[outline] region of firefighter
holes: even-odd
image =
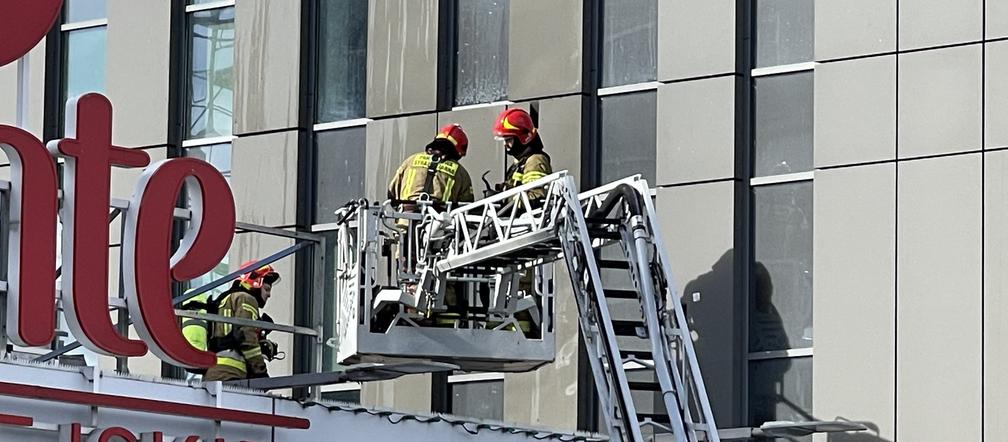
[[[552,173],[552,169],[549,155],[545,153],[542,141],[530,115],[527,111],[519,108],[510,108],[502,112],[498,117],[494,126],[493,133],[497,139],[503,140],[506,153],[514,159],[513,163],[506,169],[504,182],[496,186],[496,190],[500,191],[510,189],[521,185],[530,183]],[[528,192],[530,199],[538,201],[545,197],[545,188],[538,188]]]
[[[427,194],[438,208],[450,203],[454,205],[474,200],[471,177],[468,172],[459,162],[466,154],[468,147],[468,139],[460,124],[448,124],[441,128],[430,143],[425,148],[424,152],[411,155],[399,166],[388,187],[388,198],[404,205],[404,211],[409,211],[414,208],[409,202],[418,201],[423,194]]]
[[[203,319],[191,318],[182,318],[182,333],[188,343],[198,350],[208,351],[209,325],[207,321]],[[193,297],[181,306],[182,309],[189,310],[204,314],[209,313],[208,305],[211,301],[209,292],[204,292]],[[206,369],[186,369],[189,373],[188,379],[195,379],[199,376],[205,374]],[[193,289],[188,289],[185,294],[191,293]]]
[[[203,377],[204,381],[224,381],[250,378],[267,377],[267,367],[261,347],[259,328],[247,326],[236,326],[219,322],[214,324],[210,347],[217,351],[217,362]],[[240,276],[228,291],[220,295],[218,310],[221,316],[255,320],[260,320],[260,310],[270,298],[272,288],[280,279],[280,275],[269,264]],[[243,269],[254,262],[250,261],[242,265]]]

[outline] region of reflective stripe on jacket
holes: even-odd
[[[431,182],[431,187],[428,192],[431,198],[438,201],[448,203],[472,202],[474,198],[471,178],[467,171],[461,164],[454,160],[443,159],[436,165],[436,173]],[[432,155],[425,153],[417,153],[409,157],[399,166],[388,187],[388,195],[390,199],[396,199],[406,201],[417,201],[424,192],[432,159]]]

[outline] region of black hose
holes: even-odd
[[[621,201],[625,203],[628,210],[632,216],[638,216],[643,215],[641,196],[634,187],[628,184],[619,184],[613,190],[609,192],[605,200],[596,208],[589,213],[587,217],[592,218],[604,216],[610,213],[617,204]]]

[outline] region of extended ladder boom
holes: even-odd
[[[446,274],[490,267],[501,269],[497,281],[508,281],[508,275],[561,258],[566,264],[576,297],[581,328],[610,435],[618,440],[643,441],[645,436],[659,431],[672,433],[677,442],[720,441],[683,310],[674,287],[670,264],[660,237],[655,210],[646,181],[634,176],[578,195],[573,178],[562,172],[446,213],[441,229],[454,235],[449,244],[426,250],[420,265],[427,274],[443,282]],[[640,310],[640,318],[616,319],[610,306],[635,300]],[[602,283],[623,277],[633,289],[609,289]],[[514,297],[514,284],[497,284],[497,296]],[[548,190],[543,200],[529,199],[528,191],[541,188]],[[658,397],[651,401],[641,401],[639,397]],[[615,254],[619,259],[602,259]]]

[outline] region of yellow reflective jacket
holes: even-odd
[[[254,377],[268,372],[259,342],[259,328],[247,326],[240,326],[234,336],[237,340],[237,348],[231,350],[237,351],[243,358],[249,372],[249,377]],[[225,297],[220,301],[219,314],[223,316],[255,320],[260,320],[260,315],[257,300],[249,293],[242,291],[235,291],[224,295]],[[222,339],[233,332],[235,325],[219,322],[214,324],[213,337]],[[235,361],[223,360],[228,358],[220,356],[222,352],[218,352],[218,365],[232,366]],[[233,368],[240,368],[235,364]]]
[[[506,179],[504,189],[509,189],[538,180],[552,173],[552,169],[549,156],[540,151],[514,160],[512,164],[507,170],[505,175]],[[539,188],[528,191],[528,194],[531,199],[540,199],[545,197],[546,188]]]
[[[457,204],[474,201],[472,183],[469,173],[460,163],[454,160],[443,159],[436,165],[436,173],[431,182],[429,194],[432,199],[440,202]],[[432,155],[425,153],[417,153],[409,157],[399,166],[388,187],[388,198],[403,201],[417,201],[424,192],[428,173],[432,159]]]

